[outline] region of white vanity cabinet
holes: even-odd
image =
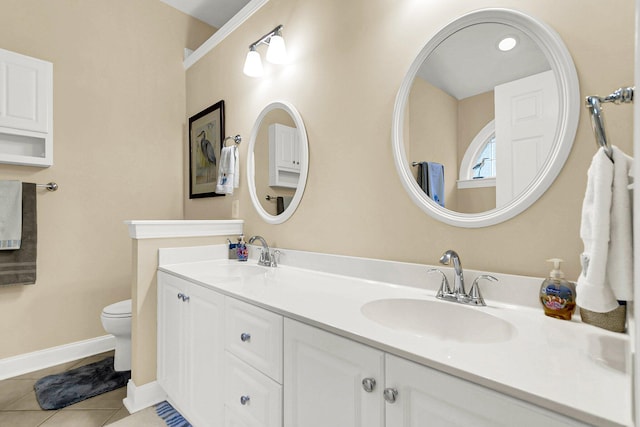
[[[380,351],[290,319],[285,319],[284,364],[284,427],[324,427],[328,426],[361,427],[384,427],[384,403],[381,397],[381,391],[384,384],[384,353]],[[362,380],[367,381],[366,391]]]
[[[362,426],[383,427],[422,427],[427,426],[450,427],[468,426],[481,427],[534,427],[587,426],[575,421],[469,382],[330,333],[286,318],[284,349],[284,427]],[[375,380],[375,386],[367,387],[366,380]]]
[[[197,427],[218,426],[223,417],[224,347],[224,298],[220,293],[158,271],[158,381],[168,396],[170,402]]]
[[[44,167],[51,166],[53,159],[52,155],[53,143],[53,67],[52,63],[6,50],[0,48],[0,163],[5,163]]]

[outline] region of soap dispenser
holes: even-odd
[[[546,260],[553,263],[554,267],[548,278],[544,280],[540,289],[540,299],[544,309],[545,315],[565,320],[570,320],[575,309],[575,285],[564,279],[564,274],[560,269],[560,264],[564,260],[556,258]]]

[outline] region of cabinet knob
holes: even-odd
[[[184,302],[188,302],[190,299],[191,298],[187,295],[183,295],[182,299]]]
[[[241,341],[246,342],[250,340],[251,338],[251,337],[250,333],[242,333],[240,337]]]
[[[248,404],[250,400],[250,396],[246,395],[244,395],[240,397],[240,401],[241,405],[246,405]]]
[[[362,380],[362,384],[363,388],[366,392],[371,393],[374,389],[376,384],[376,380],[373,378],[366,378]]]
[[[383,393],[384,399],[389,403],[393,403],[396,401],[398,393],[397,389],[393,388],[386,388]]]
[[[183,293],[178,293],[177,296],[178,299],[183,299],[184,295]]]

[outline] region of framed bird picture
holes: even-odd
[[[189,146],[190,150],[189,163],[189,199],[206,197],[225,196],[215,193],[221,151],[224,138],[224,101],[222,100],[189,118]]]

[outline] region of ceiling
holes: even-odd
[[[497,23],[483,23],[469,26],[447,37],[429,56],[418,71],[418,75],[459,100],[475,95],[493,90],[495,86],[548,70],[550,66],[545,55],[536,42],[523,32],[511,26]],[[497,48],[498,42],[506,36],[516,37],[518,44],[512,51],[502,52]]]
[[[214,27],[219,29],[247,4],[251,0],[159,0]]]

